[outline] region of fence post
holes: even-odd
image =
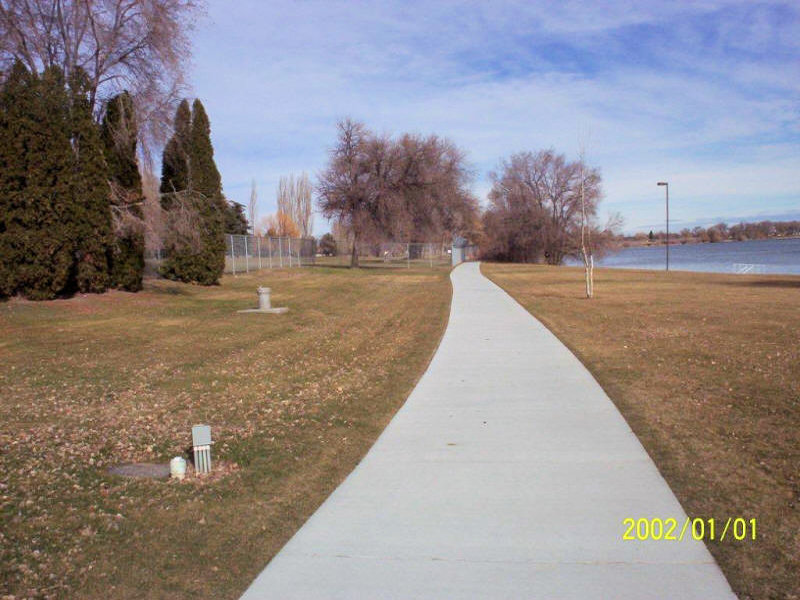
[[[262,268],[261,246],[261,236],[257,237],[256,236],[257,244],[259,270],[263,269]]]
[[[431,269],[433,266],[433,260],[432,262],[433,254],[433,245],[431,244],[427,244],[428,248],[429,256],[429,265]]]
[[[246,235],[244,237],[244,243],[245,265],[245,269],[248,274],[249,272],[249,256],[247,239],[248,239]]]
[[[232,274],[236,276],[235,257],[234,244],[233,235],[230,235],[229,238],[230,238],[231,248],[231,254]]]
[[[268,242],[269,261],[269,265],[270,271],[273,267],[272,260],[272,237],[270,236],[267,238]]]
[[[281,268],[283,268],[283,264],[282,245],[282,238],[278,237],[279,260],[280,269]]]
[[[410,268],[410,243],[407,243],[407,268],[411,269]]]

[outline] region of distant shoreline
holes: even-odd
[[[729,239],[714,241],[696,239],[692,238],[688,239],[687,238],[671,239],[668,245],[709,244],[720,244],[738,242],[779,241],[796,239],[800,239],[800,235],[789,235],[785,236],[776,236],[741,240]],[[636,247],[663,246],[668,244],[663,240],[648,240],[624,239],[616,243],[619,248]]]

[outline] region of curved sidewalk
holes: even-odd
[[[623,518],[674,517],[681,525],[687,516],[633,433],[595,380],[559,340],[502,290],[481,275],[478,263],[466,263],[452,271],[453,299],[447,331],[430,366],[406,402],[360,464],[274,558],[244,594],[243,599],[360,599],[593,598],[735,599],[726,580],[703,544],[695,541],[623,541]]]

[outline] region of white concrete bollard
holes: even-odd
[[[257,291],[259,299],[259,309],[264,310],[271,309],[270,296],[270,288],[264,287],[259,287]]]
[[[240,313],[251,313],[274,314],[280,314],[288,312],[288,307],[277,307],[275,308],[271,307],[271,302],[270,295],[271,289],[267,287],[260,287],[256,289],[259,299],[258,304],[258,308],[241,310],[236,311]]]

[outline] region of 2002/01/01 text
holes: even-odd
[[[757,536],[756,518],[746,519],[742,517],[729,517],[724,521],[713,518],[687,517],[680,528],[677,520],[673,518],[656,518],[623,518],[623,540],[638,541],[653,540],[682,541],[687,534],[696,540],[734,540],[738,541],[749,540],[756,540]]]

